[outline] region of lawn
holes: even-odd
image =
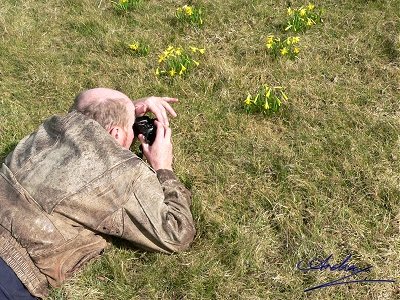
[[[134,99],[152,95],[178,97],[179,101],[174,107],[178,115],[172,122],[176,174],[193,193],[193,213],[196,223],[197,235],[189,251],[172,255],[142,252],[119,240],[114,240],[102,257],[92,262],[58,289],[53,289],[48,299],[320,299],[400,299],[400,0],[325,0],[314,2],[316,11],[322,10],[322,20],[300,32],[286,30],[290,16],[287,10],[308,6],[306,1],[238,0],[165,1],[143,0],[126,10],[107,0],[1,0],[0,8],[0,162],[10,152],[19,140],[36,129],[47,117],[67,111],[77,93],[85,89],[100,86],[118,89]],[[253,102],[256,94],[265,85],[275,88],[281,105],[276,112],[264,109],[265,99],[259,111],[249,111],[245,101],[249,93]],[[169,46],[180,47],[192,56],[181,77],[179,63],[173,77],[159,58]],[[296,58],[282,53],[280,48],[275,56],[267,46],[268,36],[298,38]],[[177,17],[177,8],[188,5],[201,9],[201,23]],[[392,280],[396,282],[360,282],[329,286],[305,292],[305,290],[349,275],[345,280]],[[189,46],[204,49],[204,53],[193,53]],[[314,270],[303,270],[311,259]],[[138,43],[148,49],[136,50]]]

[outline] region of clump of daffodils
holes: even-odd
[[[129,51],[136,56],[145,56],[148,54],[149,50],[149,45],[146,44],[142,42],[136,41],[135,41],[128,45],[128,47]]]
[[[301,39],[297,36],[293,37],[288,37],[285,39],[281,39],[280,37],[276,37],[273,35],[269,35],[266,40],[266,46],[267,52],[274,56],[275,58],[280,57],[286,57],[293,60],[297,58],[300,51],[298,44],[300,40]]]
[[[284,91],[283,87],[277,86],[271,87],[265,84],[264,84],[253,97],[249,92],[247,97],[244,101],[244,108],[247,113],[257,113],[270,114],[279,111],[281,106],[284,101],[288,100],[288,98]]]
[[[117,11],[122,12],[127,11],[134,8],[144,0],[119,0],[117,1],[113,1],[114,7]]]
[[[187,75],[190,71],[199,65],[198,61],[193,58],[196,56],[201,55],[205,53],[205,49],[190,46],[189,50],[179,47],[170,46],[165,50],[163,51],[161,55],[159,55],[159,67],[157,67],[155,74],[158,76],[163,76],[171,78],[176,77],[183,77]]]
[[[196,8],[198,7],[187,5],[183,5],[185,6],[179,7],[177,8],[176,13],[176,18],[177,18],[179,22],[193,25],[199,27],[203,25],[202,13],[201,8]]]
[[[296,32],[303,32],[314,25],[322,22],[321,16],[322,12],[316,9],[314,4],[309,3],[307,6],[303,7],[303,6],[297,9],[293,9],[290,7],[286,10],[289,17],[287,24],[286,31],[290,30]]]

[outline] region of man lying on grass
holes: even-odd
[[[70,112],[63,116],[54,116],[45,121],[36,132],[24,138],[7,157],[0,171],[0,299],[32,299],[47,296],[48,285],[57,286],[90,259],[100,254],[107,245],[105,236],[115,236],[125,239],[141,249],[170,253],[187,249],[194,237],[195,230],[190,210],[191,194],[178,180],[172,170],[172,145],[167,113],[177,116],[170,104],[178,100],[173,98],[148,97],[133,102],[121,92],[104,88],[98,88],[85,91],[78,95]],[[152,112],[156,117],[156,137],[151,145],[147,144],[142,134],[138,136],[143,148],[143,153],[149,165],[144,162],[129,150],[134,138],[133,125],[136,117],[148,112]]]

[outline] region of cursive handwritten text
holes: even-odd
[[[331,264],[330,261],[334,255],[330,254],[327,258],[321,260],[314,258],[307,262],[309,263],[304,263],[304,261],[300,261],[296,264],[296,268],[303,272],[314,271],[323,271],[327,270],[333,272],[331,271],[346,272],[350,272],[350,274],[346,275],[335,280],[324,283],[320,285],[305,289],[304,292],[308,292],[313,290],[335,285],[339,285],[355,283],[378,283],[376,282],[385,283],[394,283],[396,280],[386,279],[367,279],[367,278],[355,280],[354,277],[358,274],[370,272],[372,266],[370,265],[364,268],[360,268],[355,265],[350,263],[352,256],[351,254],[347,255],[340,263],[335,264]]]

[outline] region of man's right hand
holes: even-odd
[[[141,143],[143,149],[143,153],[146,158],[148,162],[154,170],[165,169],[172,170],[172,163],[173,157],[171,137],[172,132],[171,128],[163,126],[161,122],[155,120],[154,124],[157,128],[155,140],[151,146],[145,142],[144,136],[140,133],[138,137]]]

